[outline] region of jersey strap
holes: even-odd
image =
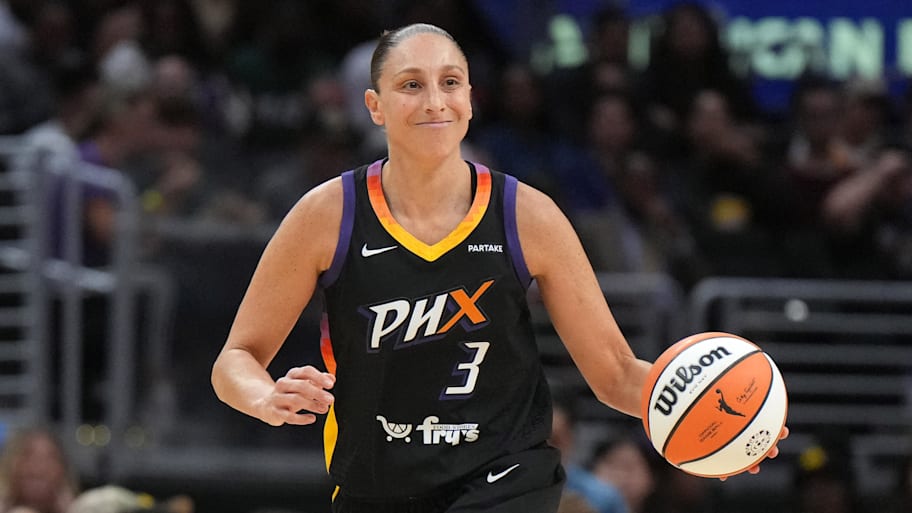
[[[512,260],[514,269],[521,284],[528,288],[532,279],[524,258],[519,238],[517,225],[516,210],[516,201],[518,181],[516,178],[510,175],[505,175],[504,200],[504,212],[503,216],[506,235],[506,241]]]
[[[350,170],[343,173],[341,177],[343,188],[343,211],[339,236],[331,265],[319,278],[319,285],[324,288],[332,284],[338,277],[341,271],[346,258],[350,242],[351,234],[353,229],[355,210],[355,191],[354,170]]]

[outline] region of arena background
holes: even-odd
[[[451,29],[470,57],[478,107],[466,151],[554,194],[583,235],[609,303],[636,352],[648,359],[685,334],[709,330],[734,331],[760,344],[780,363],[791,391],[790,437],[758,476],[679,483],[659,461],[651,461],[657,482],[649,511],[683,511],[686,492],[698,495],[697,512],[813,511],[808,507],[836,508],[824,499],[844,496],[854,511],[908,511],[910,455],[912,336],[912,194],[908,149],[912,143],[912,10],[905,0],[855,2],[703,1],[716,22],[728,69],[745,84],[756,106],[729,105],[725,131],[761,155],[746,171],[780,177],[797,124],[792,95],[808,76],[880,111],[880,141],[862,172],[882,164],[883,152],[896,150],[897,182],[869,200],[852,238],[811,244],[827,227],[810,221],[769,183],[660,179],[699,167],[700,148],[684,122],[670,128],[649,118],[658,104],[648,97],[651,56],[663,31],[662,14],[677,2],[649,0],[618,4],[596,1],[244,1],[8,0],[0,11],[0,150],[5,170],[0,183],[0,441],[32,426],[50,426],[62,442],[83,489],[113,483],[163,499],[184,494],[204,513],[327,512],[331,490],[324,468],[320,426],[269,428],[218,403],[209,384],[209,371],[264,244],[291,203],[314,184],[383,152],[360,104],[372,41],[382,29],[421,19]],[[675,222],[642,216],[630,185],[581,174],[591,143],[582,132],[591,113],[570,100],[591,100],[584,72],[594,57],[595,21],[610,8],[630,25],[626,57],[610,63],[629,77],[628,89],[599,92],[630,101],[639,123],[625,166],[650,161],[663,204],[710,205],[712,223],[699,226],[697,212],[675,211]],[[108,88],[103,106],[148,93],[157,104],[154,123],[123,145],[130,158],[108,162],[85,162],[46,146],[36,153],[30,129],[59,113],[60,71],[76,60],[94,68]],[[530,298],[548,377],[569,394],[580,419],[574,458],[585,463],[607,436],[642,436],[640,426],[594,401],[557,339],[533,291]],[[79,190],[101,190],[116,208],[116,235],[88,258]],[[319,364],[317,304],[308,308],[269,371],[277,375],[293,364]],[[100,108],[97,123],[123,135],[140,122]],[[518,123],[504,107],[517,98],[545,113]],[[509,87],[502,81],[513,68],[527,69],[534,80]],[[513,137],[525,121],[541,130],[526,139]],[[536,87],[545,107],[520,94]]]

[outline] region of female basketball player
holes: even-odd
[[[546,444],[552,417],[548,387],[544,378],[525,300],[530,280],[536,280],[555,328],[598,399],[627,414],[638,416],[640,393],[650,364],[635,357],[613,319],[582,248],[567,219],[549,197],[507,176],[463,159],[459,150],[472,116],[468,63],[461,49],[448,33],[432,25],[414,24],[382,35],[371,62],[372,87],[364,95],[372,120],[386,130],[389,157],[344,174],[309,191],[289,213],[266,248],[213,371],[212,382],[218,396],[230,406],[272,425],[315,423],[317,414],[327,414],[324,431],[327,465],[334,483],[333,512],[555,512],[564,480],[558,452]],[[309,366],[292,369],[275,382],[265,370],[318,286],[324,299],[325,314],[321,347],[328,373]]]

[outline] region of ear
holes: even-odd
[[[364,97],[365,104],[375,125],[382,126],[384,125],[384,117],[382,112],[379,107],[380,100],[377,92],[372,89],[366,89]]]

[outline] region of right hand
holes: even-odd
[[[322,372],[311,366],[291,368],[285,376],[277,380],[271,393],[260,402],[258,418],[273,426],[280,426],[284,424],[301,425],[307,425],[316,422],[316,413],[327,413],[334,400],[334,396],[326,391],[334,386],[335,376],[329,373]]]

